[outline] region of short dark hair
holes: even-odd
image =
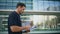
[[[18,6],[19,6],[24,7],[22,6],[26,7],[26,5],[24,3],[18,2],[16,8],[18,8]]]

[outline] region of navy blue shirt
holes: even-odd
[[[22,31],[18,32],[12,32],[10,28],[10,26],[14,26],[14,25],[22,27],[20,26],[22,26],[20,18],[20,17],[19,13],[18,15],[15,11],[11,13],[8,18],[8,34],[22,34]]]

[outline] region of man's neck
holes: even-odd
[[[16,13],[19,14],[18,10],[16,10]]]

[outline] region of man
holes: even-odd
[[[8,20],[8,34],[22,34],[22,30],[30,31],[29,30],[30,26],[22,26],[21,19],[20,20],[20,15],[24,12],[26,5],[23,3],[17,3],[16,9],[17,10],[13,12],[9,15]]]

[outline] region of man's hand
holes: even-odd
[[[28,32],[30,32],[30,30],[31,26],[25,26],[26,29],[24,29]]]
[[[25,26],[25,30],[30,30],[31,26]]]

